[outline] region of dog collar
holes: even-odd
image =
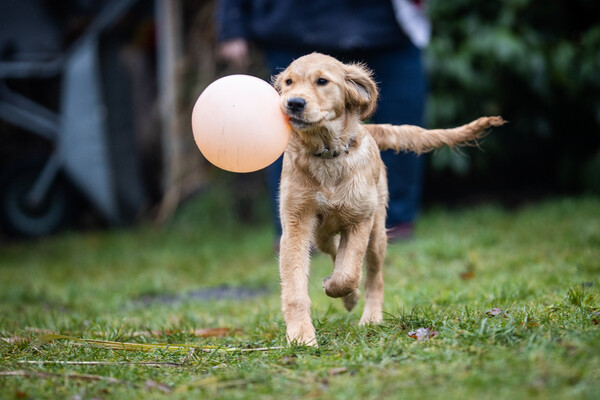
[[[324,150],[318,153],[313,153],[312,155],[319,158],[326,159],[330,159],[335,158],[339,156],[344,153],[348,154],[349,150],[348,152],[347,146],[343,151],[336,151],[332,152],[329,148],[325,147]]]
[[[313,156],[324,159],[331,159],[336,158],[343,154],[348,154],[349,152],[349,147],[353,145],[355,141],[353,137],[347,145],[345,145],[341,151],[332,151],[327,147],[324,148],[321,152],[317,153],[312,153]]]

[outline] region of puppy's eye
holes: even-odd
[[[293,83],[292,79],[287,79],[285,82],[286,85],[289,86]]]
[[[318,80],[317,78],[316,84],[320,86],[323,86],[327,85],[329,81],[327,79],[323,78],[319,78]]]

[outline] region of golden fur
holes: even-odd
[[[282,308],[287,328],[286,334],[288,341],[317,346],[315,331],[311,320],[308,287],[311,245],[330,255],[334,263],[333,274],[322,281],[326,295],[342,298],[346,309],[351,310],[359,299],[359,287],[362,277],[362,262],[366,259],[365,304],[360,324],[378,323],[382,321],[382,309],[384,288],[382,267],[386,253],[387,239],[385,224],[388,196],[386,171],[380,157],[380,150],[413,151],[421,153],[443,145],[463,144],[476,139],[488,127],[501,125],[505,122],[499,117],[483,117],[465,126],[447,130],[426,130],[417,126],[363,125],[361,121],[369,117],[375,109],[379,92],[367,68],[359,64],[344,64],[329,56],[315,53],[296,59],[289,67],[274,78],[274,85],[280,94],[282,110],[291,118],[292,134],[284,155],[280,189],[280,213],[283,233],[280,244],[280,271],[282,291]]]

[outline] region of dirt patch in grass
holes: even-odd
[[[219,300],[245,300],[264,296],[270,293],[269,289],[265,287],[255,287],[235,286],[222,285],[218,286],[198,289],[190,291],[183,294],[165,293],[156,293],[143,295],[134,301],[137,306],[145,306],[153,304],[172,304],[182,302],[201,302]]]

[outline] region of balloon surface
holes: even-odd
[[[192,114],[192,128],[196,144],[207,160],[220,168],[233,172],[252,172],[266,167],[278,159],[284,151],[289,139],[291,129],[287,118],[280,108],[279,95],[273,87],[263,80],[247,75],[231,75],[219,79],[212,83],[202,92],[194,106]]]

